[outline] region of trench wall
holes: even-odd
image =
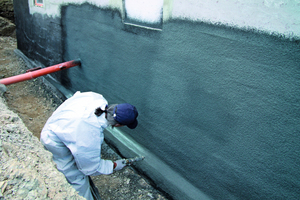
[[[130,102],[139,109],[139,125],[136,130],[120,129],[158,157],[190,183],[212,199],[297,199],[300,194],[299,170],[300,132],[300,53],[298,40],[247,30],[180,19],[165,21],[161,32],[123,24],[120,12],[116,10],[103,9],[91,4],[69,4],[61,7],[61,17],[47,17],[36,14],[30,15],[23,1],[15,0],[18,44],[18,48],[30,58],[37,60],[45,65],[78,58],[82,59],[82,66],[54,75],[65,87],[72,91],[92,91],[102,93],[110,103]],[[170,190],[175,199],[180,199],[174,190]],[[161,186],[168,192],[168,186]]]

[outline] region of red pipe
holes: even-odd
[[[26,73],[2,79],[0,81],[1,84],[7,85],[20,82],[23,81],[33,79],[38,77],[43,76],[50,73],[56,72],[61,70],[70,68],[76,66],[81,65],[81,63],[80,59],[76,59],[78,60],[74,60],[62,63],[52,66],[41,69],[34,71],[30,71]]]

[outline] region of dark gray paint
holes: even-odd
[[[85,4],[81,6],[70,5],[62,8],[63,54],[64,61],[78,58],[82,60],[82,68],[73,68],[64,73],[63,85],[72,90],[91,91],[102,93],[110,103],[128,102],[136,105],[139,111],[139,126],[136,130],[121,129],[128,134],[188,180],[200,190],[215,199],[297,199],[300,195],[299,155],[300,147],[300,122],[299,118],[300,98],[300,61],[299,41],[286,39],[268,35],[216,26],[182,20],[174,20],[164,24],[162,32],[143,29],[123,25],[120,14],[115,11],[98,9],[94,6]]]
[[[49,66],[57,64],[62,62],[63,49],[62,45],[62,41],[61,18],[52,18],[45,15],[38,14],[30,15],[29,12],[28,1],[14,0],[14,5],[15,21],[17,28],[16,34],[18,43],[17,42],[18,47],[25,55],[38,63],[39,62],[45,66]],[[55,75],[59,75],[58,73]]]
[[[87,5],[79,7],[67,7],[63,17],[64,26],[66,33],[66,60],[80,57],[83,61],[82,70],[69,70],[72,88],[97,91],[105,95],[110,102],[130,102],[136,105],[140,112],[140,126],[134,131],[126,130],[133,138],[156,154],[200,189],[217,199],[232,198],[297,198],[299,194],[299,161],[298,157],[299,147],[299,46],[294,42],[290,42],[268,36],[183,21],[173,21],[165,24],[162,33],[145,30],[129,30],[121,24],[121,20],[117,13],[95,9],[91,12],[91,7]]]

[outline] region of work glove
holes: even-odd
[[[124,161],[126,160],[124,159],[119,159],[121,160],[116,160],[114,163],[115,168],[113,169],[117,171],[123,169],[126,165]]]

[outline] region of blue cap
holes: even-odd
[[[135,129],[138,124],[137,118],[138,114],[138,112],[135,106],[132,105],[127,103],[122,103],[124,104],[119,104],[114,108],[113,115],[114,119],[119,123],[123,125],[127,125],[130,129]]]

